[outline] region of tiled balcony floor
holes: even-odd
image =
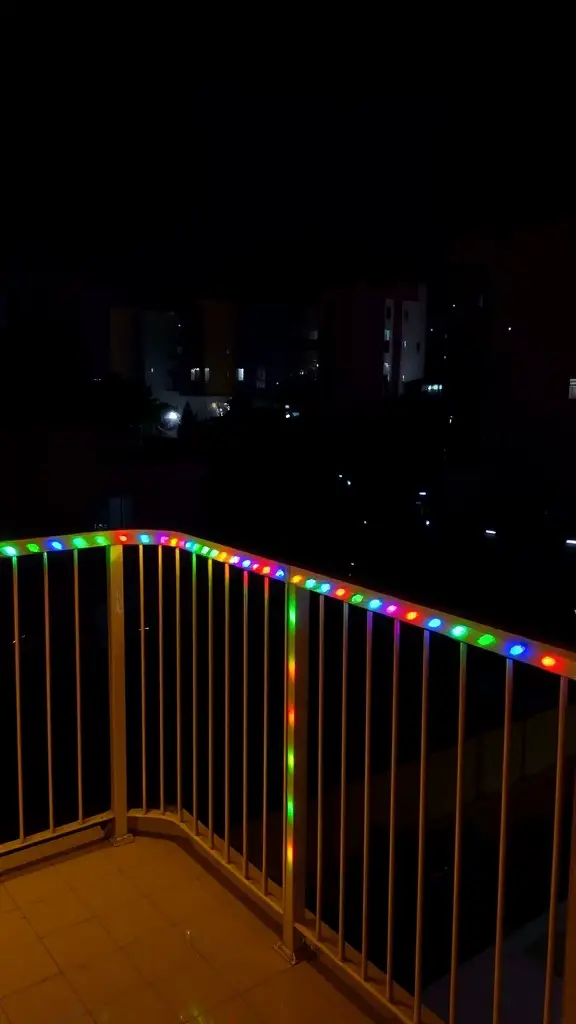
[[[273,948],[278,936],[178,845],[168,840],[139,837],[133,844],[116,848],[104,843],[41,866],[6,875],[0,886],[0,1024],[48,1024],[97,1021],[101,1024],[164,1024],[198,1020],[213,1024],[286,1024],[330,1021],[334,1024],[360,1024],[378,1018],[351,1002],[312,965],[303,963],[291,968]]]

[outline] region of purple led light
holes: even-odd
[[[392,614],[398,610],[397,605],[391,604],[386,607],[386,613],[391,614]]]

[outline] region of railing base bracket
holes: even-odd
[[[296,965],[299,961],[298,957],[285,946],[282,942],[275,943],[274,949],[292,966]]]
[[[117,847],[129,844],[134,842],[134,836],[132,833],[128,833],[122,836],[113,837],[108,840],[113,847]]]

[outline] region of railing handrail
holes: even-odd
[[[576,679],[576,652],[553,646],[447,612],[335,578],[325,574],[294,566],[228,545],[223,546],[196,536],[173,530],[117,529],[7,541],[0,544],[0,557],[18,557],[33,554],[115,545],[123,546],[142,545],[175,547],[285,583],[290,582],[300,587],[413,626],[446,636],[457,641],[533,666],[556,675]]]

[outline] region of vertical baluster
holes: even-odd
[[[159,662],[159,762],[160,784],[160,812],[165,813],[164,745],[164,649],[163,626],[163,547],[161,543],[158,547],[158,640]]]
[[[467,673],[467,646],[463,641],[460,645],[458,731],[456,789],[455,830],[452,927],[451,966],[449,1004],[449,1024],[456,1024],[456,996],[458,961],[460,893],[462,847],[462,821],[464,769],[466,707]]]
[[[84,817],[83,810],[82,752],[82,721],[81,698],[81,672],[80,649],[80,625],[79,590],[78,550],[73,551],[74,597],[75,648],[76,697],[76,722],[77,744],[77,776],[78,798],[78,818],[81,823]]]
[[[225,569],[225,636],[224,659],[225,699],[225,785],[224,799],[225,803],[225,821],[224,858],[226,863],[230,863],[230,625],[229,602],[229,579],[230,569],[227,563]]]
[[[399,660],[400,656],[400,620],[394,620],[393,670],[391,721],[391,758],[390,781],[389,862],[388,893],[387,956],[387,966],[386,997],[389,1002],[393,1002],[394,992],[393,973],[394,917],[395,901],[394,897],[395,875],[396,802],[397,798],[398,721]]]
[[[576,787],[572,774],[572,784],[573,794],[571,804],[572,805],[568,901],[566,920],[566,931],[563,978],[562,1009],[561,1018],[562,1024],[572,1024],[576,1017],[576,973],[572,967],[576,962]]]
[[[422,700],[421,719],[421,744],[418,849],[417,908],[415,966],[414,1023],[420,1024],[421,1018],[423,920],[424,896],[425,833],[426,820],[427,744],[428,694],[429,668],[429,648],[430,636],[429,631],[425,630],[423,636]]]
[[[147,813],[147,764],[146,741],[146,700],[145,637],[145,610],[143,544],[139,544],[139,592],[140,614],[140,657],[141,679],[141,722],[142,748],[142,796],[143,812]]]
[[[213,783],[214,769],[214,723],[213,719],[214,703],[213,658],[213,564],[210,558],[208,564],[208,814],[209,844],[210,848],[214,849],[214,787]]]
[[[180,593],[180,550],[176,547],[175,552],[176,621],[176,743],[177,775],[177,811],[178,819],[182,821],[182,762],[181,739],[181,622]]]
[[[243,873],[244,879],[249,877],[248,825],[248,586],[249,582],[247,569],[243,574],[243,780],[242,803],[242,851]]]
[[[283,746],[283,819],[282,888],[285,897],[286,889],[286,854],[288,842],[287,831],[287,805],[288,783],[287,755],[288,749],[288,722],[287,717],[289,681],[289,653],[291,642],[290,631],[291,627],[290,618],[290,588],[286,585],[285,592],[284,623],[284,713]]]
[[[367,612],[366,652],[365,747],[364,782],[364,811],[363,866],[362,928],[362,950],[361,973],[363,980],[367,979],[368,956],[368,904],[370,833],[370,766],[371,744],[371,711],[372,689],[372,639],[373,617],[372,612]]]
[[[342,962],[345,957],[345,881],[346,859],[346,792],[347,742],[347,693],[348,671],[348,605],[343,603],[342,680],[341,737],[341,789],[340,812],[340,868],[339,891],[338,938],[338,957]]]
[[[48,557],[45,551],[43,555],[44,605],[45,635],[45,678],[46,682],[47,728],[48,787],[49,805],[49,822],[50,832],[54,833],[53,767],[52,736],[52,711],[51,688],[51,658],[50,635],[50,607],[49,590]]]
[[[568,697],[568,678],[562,677],[560,681],[556,776],[552,857],[548,938],[543,1024],[552,1024],[552,1000],[556,943],[557,908],[560,865],[564,783],[566,724]]]
[[[493,1004],[493,1024],[499,1024],[501,1015],[501,995],[502,955],[504,936],[504,918],[508,809],[508,797],[512,716],[513,686],[513,660],[508,658],[506,662],[504,739],[503,744],[502,787],[499,853],[497,910],[496,929],[495,958]]]
[[[267,895],[268,888],[267,843],[267,815],[268,793],[268,712],[269,668],[269,580],[267,576],[264,581],[264,653],[263,676],[263,812],[262,835],[262,894]]]
[[[193,805],[194,833],[197,837],[199,833],[198,820],[198,711],[197,688],[197,560],[197,556],[193,553],[192,558],[192,643],[193,647],[192,654],[192,693],[193,715]]]
[[[114,826],[113,841],[118,842],[127,839],[128,831],[127,800],[125,666],[124,610],[123,551],[122,545],[110,545],[106,547],[107,557],[107,589],[110,709],[112,808],[114,815]]]
[[[21,680],[20,657],[19,612],[18,577],[17,559],[15,555],[12,559],[13,577],[13,615],[14,637],[15,681],[16,707],[17,742],[18,801],[19,817],[19,836],[20,842],[24,842],[25,834],[23,790],[22,736],[21,705]]]
[[[319,659],[318,682],[318,761],[317,806],[318,810],[317,835],[316,922],[316,938],[321,941],[322,931],[322,895],[323,873],[323,742],[324,720],[324,648],[325,598],[321,595],[319,599]]]

